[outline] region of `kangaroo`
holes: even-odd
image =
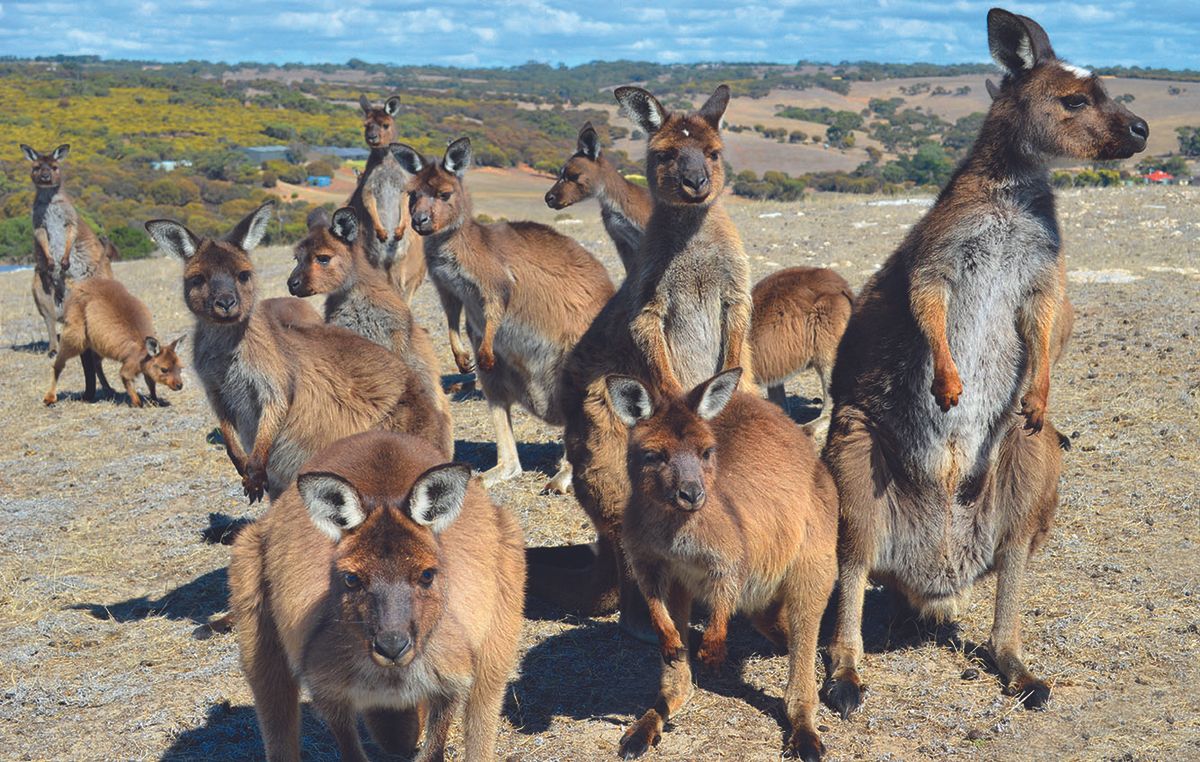
[[[397,140],[395,117],[399,112],[400,100],[398,96],[389,97],[382,107],[374,107],[364,94],[360,99],[364,122],[364,138],[371,153],[348,205],[355,209],[361,222],[369,226],[374,237],[364,236],[364,247],[371,265],[387,272],[392,283],[409,302],[426,274],[426,266],[419,242],[414,245],[411,237],[404,238],[406,229],[404,190],[409,178],[388,147]]]
[[[1020,588],[1030,556],[1043,543],[1053,523],[1061,461],[1057,433],[1047,419],[1052,331],[1063,296],[1064,266],[1047,162],[1057,156],[1096,161],[1127,158],[1146,148],[1148,124],[1108,97],[1099,77],[1057,59],[1043,28],[1027,17],[992,8],[987,17],[989,47],[1004,76],[975,143],[930,210],[860,293],[840,347],[832,379],[833,415],[824,456],[838,485],[841,509],[839,609],[825,698],[846,717],[861,704],[862,598],[870,574],[897,587],[920,613],[937,618],[951,618],[977,578],[994,571],[998,583],[989,649],[1007,689],[1031,709],[1045,705],[1051,688],[1028,670],[1021,657]]]
[[[798,373],[810,368],[816,372],[821,383],[823,408],[829,402],[828,386],[839,342],[850,316],[854,295],[847,281],[833,270],[825,268],[793,267],[775,272],[759,281],[752,290],[753,308],[750,331],[755,378],[767,388],[769,398],[785,410],[787,406],[784,384]]]
[[[320,215],[310,219],[309,234],[295,246],[296,266],[287,281],[292,296],[302,297],[326,293],[325,314],[327,323],[344,327],[370,340],[395,354],[404,367],[404,376],[398,380],[412,399],[411,412],[413,419],[410,429],[428,440],[447,458],[453,457],[454,441],[449,401],[441,389],[441,371],[427,332],[414,323],[408,303],[392,286],[385,274],[369,266],[363,247],[366,230],[360,233],[358,219],[352,208],[336,210],[331,220]]]
[[[647,177],[654,206],[636,257],[636,266],[585,333],[566,362],[563,378],[566,455],[572,466],[574,493],[599,532],[594,565],[577,574],[531,571],[531,593],[584,613],[598,613],[612,606],[615,582],[620,581],[622,627],[641,638],[652,639],[636,589],[628,583],[620,556],[621,516],[631,493],[625,462],[628,428],[613,414],[604,378],[617,373],[645,380],[653,390],[675,396],[729,367],[744,367],[740,385],[753,390],[751,351],[747,339],[751,310],[749,268],[739,235],[719,199],[725,185],[719,125],[729,100],[729,88],[721,85],[696,113],[668,112],[649,92],[635,87],[618,87],[614,94],[624,110],[648,136]]]
[[[792,268],[765,278],[750,291],[753,303],[749,340],[752,348],[754,377],[767,388],[770,399],[787,408],[783,383],[810,366],[816,370],[826,391],[838,340],[847,321],[853,296],[848,284],[833,271],[813,268]],[[602,154],[597,133],[589,121],[579,132],[576,153],[567,160],[544,200],[551,208],[562,209],[594,196],[600,203],[603,223],[617,250],[628,274],[636,268],[636,255],[653,208],[649,190],[626,179]]]
[[[248,252],[261,241],[270,219],[272,204],[267,202],[241,220],[224,239],[200,238],[176,221],[152,219],[145,227],[160,248],[184,261],[183,298],[196,319],[193,342],[194,364],[218,421],[228,456],[242,478],[243,489],[252,504],[266,493],[276,499],[294,478],[301,465],[316,452],[344,436],[374,428],[408,431],[410,405],[404,390],[396,381],[405,371],[395,356],[372,342],[344,328],[324,324],[312,308],[298,298],[269,299],[258,305],[256,275]]]
[[[507,681],[515,668],[523,611],[524,562],[522,534],[513,514],[494,505],[464,464],[447,463],[426,441],[399,433],[369,432],[339,440],[313,458],[264,516],[236,536],[229,572],[230,594],[243,670],[252,690],[267,760],[300,760],[300,686],[309,688],[313,704],[333,732],[343,761],[366,761],[356,723],[361,713],[373,738],[390,754],[410,754],[417,744],[423,714],[425,739],[417,761],[443,760],[452,721],[464,705],[465,759],[484,762],[494,759],[498,722]]]
[[[67,294],[66,278],[85,279],[96,275],[113,278],[108,252],[115,253],[115,247],[101,243],[86,221],[80,218],[62,184],[60,163],[69,153],[69,144],[62,144],[50,153],[43,154],[24,144],[19,147],[32,164],[31,177],[36,189],[32,213],[35,269],[32,287],[35,305],[46,324],[50,358],[56,357],[59,345],[57,324],[63,317],[63,307]]]
[[[819,624],[836,579],[837,495],[833,480],[817,456],[812,440],[780,410],[758,396],[735,391],[742,371],[734,368],[707,380],[683,396],[661,397],[634,378],[611,375],[606,381],[616,416],[631,429],[627,463],[633,493],[625,512],[621,539],[634,576],[648,603],[651,623],[659,639],[663,668],[659,700],[623,736],[619,750],[625,759],[636,758],[658,743],[665,726],[693,693],[687,646],[692,600],[700,600],[712,611],[697,656],[711,670],[718,671],[726,656],[727,621],[739,610],[751,616],[757,628],[778,645],[788,648],[790,662],[785,704],[791,729],[784,754],[815,762],[824,751],[814,720],[818,697],[815,668]]]
[[[545,195],[545,202],[551,209],[562,209],[589,198],[596,198],[600,205],[603,225],[614,243],[627,274],[633,271],[641,239],[653,207],[648,190],[626,179],[608,159],[602,155],[599,136],[590,121],[584,124],[578,136],[576,153],[563,165],[553,186]]]
[[[614,291],[604,266],[575,241],[541,224],[530,222],[482,224],[475,220],[463,178],[472,161],[470,139],[461,137],[448,147],[441,162],[427,161],[409,146],[398,144],[392,146],[401,165],[413,176],[408,190],[413,229],[424,238],[428,269],[447,316],[451,348],[460,371],[469,372],[472,364],[459,339],[459,319],[465,307],[468,335],[478,361],[478,375],[491,412],[497,438],[498,464],[483,475],[486,485],[518,476],[522,470],[512,429],[510,408],[517,403],[550,425],[564,424],[559,381],[565,358]],[[546,489],[566,493],[571,479],[565,459]]]
[[[100,372],[104,388],[111,389],[99,368],[101,357],[120,361],[122,365],[120,373],[131,406],[142,407],[143,403],[133,384],[138,374],[144,375],[151,401],[158,402],[156,385],[161,383],[176,391],[182,390],[182,364],[176,350],[179,338],[164,346],[160,345],[149,311],[143,302],[132,295],[120,282],[110,278],[94,277],[75,284],[64,306],[65,327],[62,334],[60,351],[54,361],[52,383],[43,400],[47,406],[57,403],[57,383],[65,364],[73,357],[80,356],[85,376],[85,400],[94,402],[96,374]]]

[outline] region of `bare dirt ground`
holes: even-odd
[[[1061,200],[1071,295],[1079,312],[1074,341],[1054,374],[1052,418],[1075,445],[1066,455],[1058,527],[1029,574],[1022,610],[1028,663],[1055,686],[1047,711],[1023,712],[968,649],[988,638],[993,584],[982,583],[959,629],[924,630],[892,612],[882,591],[869,593],[863,675],[870,687],[862,712],[845,722],[823,707],[818,714],[830,760],[1012,759],[1179,760],[1200,758],[1200,495],[1200,352],[1200,222],[1198,189],[1140,188],[1067,193]],[[194,375],[165,408],[129,409],[121,396],[89,405],[77,399],[83,383],[78,363],[68,367],[60,387],[67,398],[49,410],[40,404],[51,370],[29,292],[30,272],[0,274],[0,543],[0,756],[10,759],[242,759],[262,756],[250,695],[240,673],[233,637],[193,640],[192,629],[225,607],[227,547],[201,541],[209,522],[254,516],[221,449],[207,439],[215,423]],[[499,742],[501,760],[614,760],[622,728],[653,701],[658,671],[657,649],[622,636],[613,617],[583,621],[538,604],[528,610],[519,672],[509,690]],[[801,205],[731,204],[758,277],[786,264],[831,264],[859,286],[925,209],[918,203],[830,195]],[[650,759],[778,759],[787,661],[739,619],[733,626],[729,663],[722,677],[699,677],[698,690]],[[557,432],[521,414],[516,425],[527,473],[492,492],[495,499],[518,515],[531,545],[585,541],[591,533],[573,498],[536,495],[558,455]],[[117,265],[116,274],[150,305],[163,336],[174,337],[192,323],[180,299],[179,263],[163,259]],[[482,398],[468,393],[454,403],[459,457],[488,468],[496,456]],[[618,267],[594,208],[582,207],[559,227]],[[531,188],[524,197],[479,200],[478,212],[552,219]],[[318,718],[306,711],[303,742],[306,759],[335,759],[332,740]],[[269,293],[282,294],[291,257],[279,249],[255,254]],[[433,289],[427,285],[417,295],[416,313],[436,338],[450,368]],[[794,416],[808,417],[818,384],[808,377],[791,388]],[[457,727],[452,758],[464,759]]]

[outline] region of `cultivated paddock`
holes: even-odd
[[[1023,607],[1027,662],[1056,689],[1047,711],[1023,712],[969,651],[989,633],[993,585],[981,584],[959,630],[924,631],[893,615],[883,591],[869,592],[864,677],[870,688],[863,710],[849,721],[819,710],[830,760],[1015,759],[1179,760],[1200,758],[1200,351],[1200,190],[1149,188],[1067,193],[1061,200],[1071,294],[1079,313],[1074,340],[1053,376],[1052,419],[1074,442],[1065,460],[1058,528],[1030,573]],[[79,366],[69,365],[60,387],[66,399],[50,410],[40,404],[51,372],[29,290],[30,272],[0,276],[0,646],[0,757],[8,759],[241,759],[262,756],[249,692],[241,676],[233,637],[193,640],[192,629],[225,607],[228,548],[201,540],[210,523],[255,516],[221,447],[208,440],[215,423],[193,374],[181,393],[163,392],[171,406],[133,410],[113,399],[85,405]],[[622,729],[653,700],[658,670],[657,649],[622,637],[613,618],[583,621],[539,605],[527,612],[519,674],[509,688],[498,758],[517,761],[614,759]],[[780,265],[832,264],[858,287],[923,211],[922,205],[856,197],[827,197],[802,205],[733,204],[757,279]],[[733,625],[729,662],[722,677],[700,677],[698,690],[651,760],[770,760],[779,757],[786,662],[740,619]],[[527,474],[493,491],[494,498],[518,515],[531,545],[586,541],[591,533],[573,498],[536,495],[558,455],[557,433],[518,413],[517,430]],[[117,265],[116,274],[150,305],[163,336],[172,338],[191,324],[180,297],[179,264],[162,259]],[[468,391],[453,403],[459,457],[488,468],[496,457],[483,400]],[[559,226],[618,267],[593,206]],[[291,262],[278,248],[255,255],[268,292],[281,295]],[[554,219],[531,191],[526,199],[477,203],[477,212]],[[325,727],[308,712],[302,740],[307,760],[337,757]],[[416,310],[451,366],[432,286],[418,294]],[[791,388],[794,416],[806,418],[817,383],[808,377]],[[462,759],[461,736],[455,727],[452,758]]]

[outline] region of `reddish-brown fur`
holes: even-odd
[[[620,747],[626,759],[637,756],[659,741],[665,723],[670,722],[693,691],[687,648],[692,600],[702,601],[712,612],[697,655],[707,668],[718,671],[725,658],[727,623],[736,612],[746,613],[769,639],[789,650],[790,665],[784,703],[791,730],[785,752],[812,762],[824,751],[815,723],[817,696],[815,669],[818,628],[836,578],[837,497],[832,478],[816,455],[812,439],[775,406],[754,395],[736,391],[739,369],[718,375],[681,397],[659,398],[631,377],[609,377],[608,386],[617,416],[632,427],[628,449],[628,469],[633,492],[623,520],[622,543],[634,575],[648,603],[651,623],[661,647],[663,671],[659,701],[626,732]]]
[[[418,762],[442,761],[451,723],[465,704],[463,759],[486,762],[494,758],[497,726],[507,681],[514,670],[522,618],[524,575],[523,540],[512,512],[494,506],[466,466],[446,463],[423,439],[374,431],[337,441],[306,464],[296,483],[271,504],[264,517],[241,532],[234,545],[229,572],[230,596],[244,672],[251,687],[268,760],[300,760],[300,681],[337,739],[343,761],[365,761],[356,725],[361,714],[373,738],[390,753],[410,754],[420,734],[419,717],[424,716],[424,740]],[[442,497],[430,497],[432,480],[440,480]]]
[[[831,671],[826,696],[845,717],[860,705],[863,595],[870,575],[889,583],[926,617],[953,618],[977,578],[995,572],[997,584],[990,650],[1006,688],[1031,709],[1045,705],[1051,688],[1026,667],[1021,655],[1020,588],[1027,563],[1052,527],[1064,440],[1047,420],[1051,364],[1069,337],[1074,312],[1063,299],[1064,263],[1047,164],[1054,155],[1089,160],[1122,159],[1144,149],[1149,130],[1145,122],[1108,97],[1098,77],[1060,62],[1041,27],[1028,18],[993,8],[987,16],[992,56],[1007,70],[973,148],[928,213],[861,291],[838,353],[831,392],[835,405],[825,456],[839,488],[841,516],[838,625],[830,647]]]
[[[301,465],[320,449],[343,437],[373,428],[406,432],[412,421],[400,383],[404,368],[391,352],[344,328],[323,324],[316,312],[299,298],[269,299],[258,305],[256,272],[248,253],[263,237],[272,212],[269,202],[247,216],[223,239],[199,238],[173,220],[154,220],[145,225],[160,247],[184,260],[184,301],[197,318],[193,346],[194,365],[218,420],[230,460],[241,475],[244,491],[252,502],[260,499],[265,491],[275,498],[290,484]]]
[[[755,285],[752,292],[753,308],[750,331],[755,380],[767,388],[769,399],[787,410],[784,383],[797,374],[811,367],[821,381],[823,405],[828,403],[828,385],[838,345],[850,316],[854,297],[848,282],[833,270],[824,268],[792,267],[768,275]]]
[[[68,277],[79,280],[95,276],[113,278],[110,259],[116,259],[116,248],[109,242],[96,236],[86,221],[78,215],[70,198],[62,186],[61,161],[69,153],[69,145],[63,144],[50,153],[42,154],[25,145],[20,146],[31,163],[31,179],[36,189],[32,213],[34,233],[34,273],[32,287],[35,304],[47,327],[50,358],[58,352],[57,322],[63,318],[63,305],[68,292],[66,281]]]
[[[449,458],[453,455],[454,440],[449,401],[441,388],[441,370],[427,332],[414,323],[407,301],[394,289],[384,273],[371,267],[362,246],[365,231],[359,231],[353,210],[345,208],[335,213],[332,222],[321,219],[315,220],[308,233],[295,247],[296,266],[288,280],[289,292],[299,297],[326,293],[325,310],[326,322],[352,330],[393,352],[404,366],[404,376],[396,381],[402,386],[413,419],[407,431],[423,437]]]
[[[497,436],[498,465],[485,474],[485,483],[514,477],[522,471],[511,426],[511,407],[517,403],[551,425],[561,425],[564,419],[561,401],[560,375],[565,358],[614,291],[604,266],[574,240],[540,224],[529,222],[482,224],[473,217],[469,192],[462,182],[471,160],[470,140],[462,138],[449,145],[441,162],[425,160],[407,145],[392,146],[401,162],[413,176],[408,192],[413,229],[424,237],[430,275],[447,315],[450,344],[459,369],[467,373],[473,366],[459,338],[459,321],[465,309],[468,334],[478,360],[480,382],[490,407]],[[547,488],[566,492],[570,474],[565,463]]]
[[[64,324],[59,355],[55,358],[51,387],[43,399],[46,405],[56,404],[58,379],[67,361],[76,356],[81,356],[86,382],[85,400],[93,401],[95,392],[95,374],[102,359],[111,359],[121,362],[120,375],[132,406],[141,407],[143,403],[133,384],[139,373],[145,378],[150,399],[157,402],[156,385],[161,383],[176,391],[182,389],[182,363],[176,352],[179,338],[162,347],[158,341],[149,310],[119,282],[110,278],[95,277],[79,282],[73,287],[64,307]]]

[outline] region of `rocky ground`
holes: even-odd
[[[1200,758],[1200,498],[1200,352],[1200,220],[1197,189],[1140,188],[1067,193],[1060,200],[1071,295],[1079,312],[1074,340],[1054,375],[1052,417],[1075,445],[1065,458],[1058,527],[1031,571],[1022,608],[1028,663],[1055,686],[1047,711],[1024,712],[968,650],[988,637],[993,584],[982,582],[958,632],[925,630],[892,613],[881,591],[869,593],[863,675],[870,688],[862,712],[845,722],[823,707],[819,713],[830,760],[1057,759],[1170,760]],[[0,756],[13,759],[242,759],[262,755],[251,702],[231,636],[196,641],[192,630],[225,607],[228,547],[202,542],[206,527],[261,511],[245,505],[234,470],[209,436],[215,423],[194,375],[164,408],[129,409],[121,397],[84,404],[79,365],[70,365],[60,387],[67,398],[50,410],[40,404],[51,370],[29,290],[30,272],[0,274],[0,546]],[[622,729],[653,700],[658,670],[657,649],[621,636],[613,618],[582,620],[536,605],[527,614],[519,674],[511,685],[499,739],[500,759],[585,760],[614,758]],[[829,264],[859,286],[923,212],[926,201],[831,196],[798,205],[734,204],[756,278],[787,264]],[[783,733],[781,703],[787,661],[739,619],[732,629],[730,663],[722,677],[705,678],[652,757],[662,760],[777,759]],[[572,497],[540,497],[537,493],[558,455],[557,432],[521,414],[516,425],[527,473],[493,491],[494,498],[518,515],[531,545],[589,540],[588,523]],[[191,322],[180,299],[179,264],[162,259],[117,265],[116,274],[149,304],[166,338],[185,332]],[[467,392],[454,400],[458,455],[485,469],[496,457],[483,400]],[[593,208],[579,208],[556,224],[619,267]],[[262,280],[273,294],[282,293],[291,258],[283,249],[256,254]],[[307,759],[335,759],[331,737],[315,715],[306,713],[303,744]],[[423,287],[415,309],[451,364],[432,287]],[[553,219],[533,195],[479,211]],[[814,414],[815,379],[804,378],[790,390],[797,419]],[[457,727],[452,758],[463,759]]]

